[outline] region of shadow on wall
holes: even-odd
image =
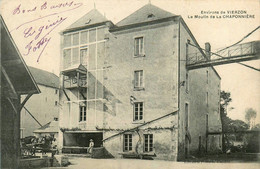
[[[157,156],[157,158],[162,159],[174,160],[172,159],[173,157],[172,158],[173,149],[172,151],[170,147],[169,149],[169,144],[157,142],[155,142],[154,145],[155,149],[155,153]]]
[[[113,95],[113,93],[106,88],[93,74],[89,72],[89,78],[91,82],[90,82],[89,86],[93,86],[97,86],[97,97],[100,98],[104,99],[106,100],[102,109],[100,106],[100,111],[104,111],[114,116],[116,116],[116,104],[119,103],[123,103]],[[94,97],[95,93],[95,87],[94,88],[90,88],[88,89],[89,95]],[[95,85],[95,82],[97,82],[97,85]],[[91,98],[90,96],[89,98]],[[97,108],[99,108],[98,106]]]

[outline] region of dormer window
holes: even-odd
[[[147,18],[152,18],[156,16],[153,14],[148,14]]]
[[[87,20],[88,21],[84,24],[89,24],[91,21],[91,19]]]

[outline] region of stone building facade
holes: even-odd
[[[209,143],[206,133],[210,126],[213,130],[221,128],[219,109],[220,91],[220,78],[213,67],[191,70],[186,70],[186,61],[191,53],[200,53],[200,57],[207,57],[202,50],[188,45],[189,42],[199,47],[198,43],[181,17],[170,13],[150,4],[147,4],[115,25],[94,9],[74,23],[68,28],[62,32],[61,55],[61,70],[60,78],[62,92],[60,96],[61,107],[60,112],[60,126],[62,130],[60,137],[60,148],[77,147],[88,147],[89,139],[93,139],[96,147],[103,146],[115,157],[128,156],[151,157],[155,159],[180,160],[190,155],[211,150],[207,147],[214,145],[214,149],[220,149],[221,139],[217,137],[212,140],[214,144]]]
[[[39,124],[44,125],[49,122],[54,120],[54,118],[58,118],[59,114],[59,77],[53,73],[32,67],[29,67],[30,72],[31,71],[32,75],[35,79],[38,86],[41,91],[41,93],[37,95],[32,96],[27,102],[24,107],[27,109],[21,109],[21,128],[20,126],[21,134],[21,138],[34,135],[33,131],[41,127]],[[23,101],[26,97],[22,96],[20,101]]]

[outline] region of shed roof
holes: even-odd
[[[173,14],[162,9],[151,4],[148,4],[144,6],[130,15],[125,18],[116,24],[116,26],[124,26],[129,25],[146,22],[148,21],[152,21],[165,18],[176,16],[176,15]]]
[[[11,86],[11,88],[14,88],[15,92],[20,95],[25,94],[33,94],[40,93],[40,91],[33,77],[30,72],[19,51],[14,41],[11,36],[5,23],[1,15],[0,14],[1,44],[1,64],[2,72],[3,70],[6,74],[6,78],[8,78],[9,83],[9,87],[8,86],[1,86],[7,90]]]
[[[36,81],[36,83],[42,85],[55,88],[59,88],[59,77],[53,73],[40,69],[33,67],[29,67],[29,69],[31,72]]]
[[[32,132],[36,133],[55,133],[59,132],[59,121],[54,120],[37,129]]]
[[[71,74],[75,74],[77,72],[82,72],[86,73],[87,72],[87,68],[81,64],[77,65],[74,65],[62,71],[62,74],[67,75]]]
[[[62,32],[64,32],[80,28],[93,25],[100,23],[108,22],[109,20],[96,9],[92,9],[91,11],[86,14],[82,17],[72,24],[67,28]]]

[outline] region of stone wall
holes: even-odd
[[[41,93],[36,95],[31,96],[31,98],[26,102],[25,106],[36,119],[43,125],[44,125],[54,120],[54,118],[58,118],[59,116],[59,93],[56,94],[56,90],[60,90],[58,89],[41,85],[37,85],[40,89]],[[24,110],[26,109],[22,109],[21,112],[21,125],[22,133],[21,137],[23,138],[27,136],[31,136],[33,135],[33,131],[41,127],[30,115],[29,113]],[[24,100],[26,96],[22,96],[20,101]],[[57,102],[57,105],[55,105],[55,102]]]
[[[207,68],[202,68],[188,71],[186,68],[186,60],[191,54],[199,52],[198,48],[187,45],[188,39],[192,45],[197,45],[196,41],[192,37],[183,23],[180,23],[180,82],[185,82],[184,85],[180,86],[180,103],[179,126],[179,159],[183,159],[185,156],[185,147],[188,151],[186,155],[192,154],[195,155],[206,151],[207,147],[207,143],[206,132],[206,127],[208,124],[208,129],[211,127],[215,129],[221,127],[219,111],[219,106],[220,94],[219,96],[220,88],[220,79],[216,73],[211,67]],[[190,137],[190,141],[187,137],[187,133],[185,130],[185,126],[188,122],[188,130]],[[188,106],[188,120],[185,116],[185,107],[186,103]],[[186,146],[185,143],[185,136],[186,138]],[[216,141],[220,140],[217,137]]]
[[[109,37],[108,46],[108,52],[106,60],[106,67],[110,67],[105,72],[104,77],[105,93],[105,97],[108,101],[105,103],[104,126],[105,129],[112,129],[104,132],[104,140],[112,135],[121,132],[115,130],[127,130],[135,127],[168,114],[177,110],[177,90],[178,86],[177,81],[177,53],[176,49],[177,45],[176,30],[176,23],[170,21],[168,22],[135,28],[112,33]],[[177,115],[166,117],[151,124],[140,127],[139,134],[135,131],[126,133],[132,134],[133,144],[133,152],[138,141],[143,139],[143,134],[148,133],[153,134],[154,144],[154,150],[157,156],[156,159],[176,160],[177,154],[177,128]],[[104,145],[111,154],[116,157],[120,157],[119,153],[123,153],[123,135],[119,135],[104,142]],[[133,104],[130,100],[132,96],[135,102],[143,102],[143,119],[139,121],[133,121]],[[144,56],[134,56],[134,41],[136,37],[143,37],[144,41]],[[143,89],[137,90],[134,87],[134,71],[143,70],[143,78],[144,84]],[[143,142],[139,145],[139,149],[143,151]],[[166,128],[175,128],[173,129],[164,129]]]

